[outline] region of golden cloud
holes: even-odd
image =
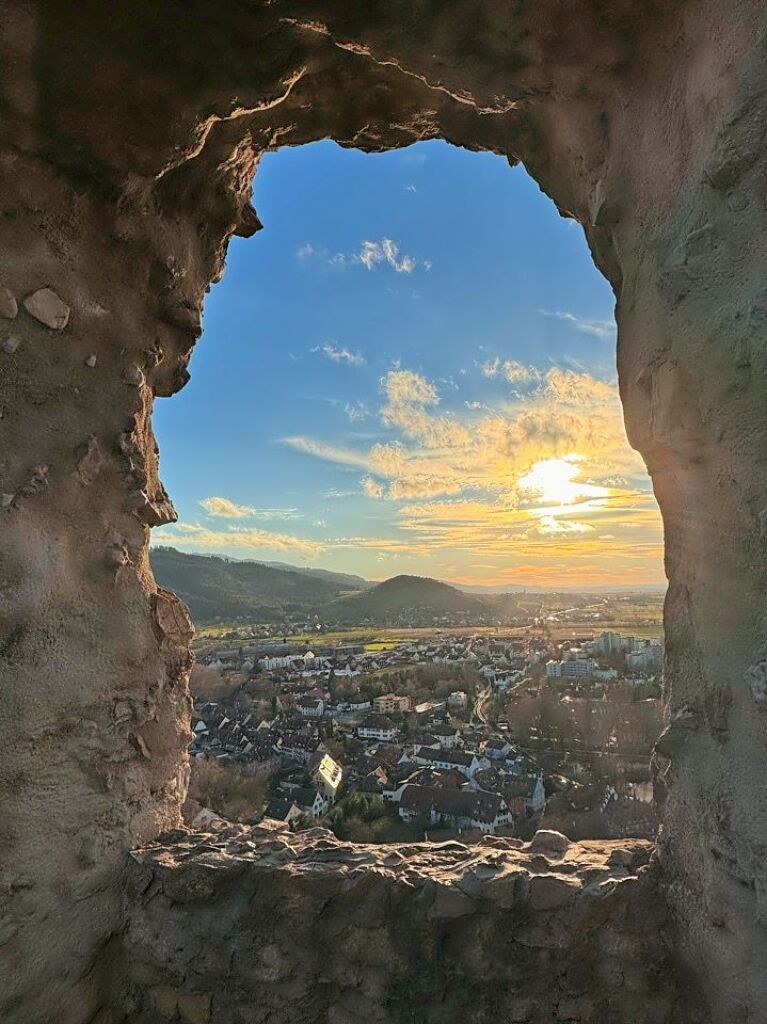
[[[615,572],[632,575],[635,560],[656,560],[662,545],[661,521],[641,458],[627,444],[618,392],[614,385],[582,372],[554,367],[544,372],[512,361],[494,361],[481,368],[485,376],[502,376],[511,386],[508,402],[494,409],[469,410],[462,404],[463,419],[440,408],[440,395],[435,384],[413,370],[393,370],[381,380],[384,401],[379,412],[382,422],[399,433],[395,440],[360,451],[307,438],[293,438],[287,442],[296,449],[342,465],[364,468],[363,491],[370,498],[407,502],[398,508],[397,529],[410,538],[401,546],[389,541],[387,549],[416,553],[419,546],[430,552],[449,549],[475,557],[521,560],[531,558],[552,574],[565,565],[591,576],[609,561]],[[513,389],[522,383],[528,387],[523,396]],[[656,561],[648,571],[654,580],[658,574]]]
[[[249,516],[253,510],[247,506],[239,505],[224,497],[216,496],[212,496],[200,500],[199,504],[204,509],[212,516],[216,517],[233,518],[243,518]]]
[[[249,529],[231,528],[227,530],[213,530],[194,524],[179,523],[153,532],[153,542],[172,545],[180,543],[183,548],[192,547],[205,550],[253,550],[287,552],[296,555],[312,558],[322,553],[327,548],[325,544],[292,535],[253,528]]]

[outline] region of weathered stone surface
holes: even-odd
[[[533,878],[530,883],[530,904],[533,910],[547,910],[556,909],[567,906],[574,896],[574,890],[576,883],[559,875],[546,873]]]
[[[0,466],[2,493],[0,636],[3,842],[0,851],[0,1017],[9,1024],[51,1020],[74,1024],[96,1021],[120,981],[120,877],[128,850],[178,823],[187,782],[189,641],[162,629],[146,553],[150,526],[174,516],[161,484],[151,417],[154,400],[184,386],[206,289],[221,277],[230,234],[255,227],[247,208],[257,161],[268,150],[325,138],[373,152],[435,137],[521,161],[558,208],[581,223],[596,264],[614,288],[619,335],[618,373],[629,438],[646,460],[664,517],[669,590],[666,604],[668,733],[655,759],[665,820],[659,854],[683,949],[709,996],[708,1023],[767,1019],[765,722],[767,437],[765,152],[767,7],[756,0],[680,0],[672,4],[595,0],[492,4],[471,0],[417,5],[401,0],[348,4],[311,0],[226,5],[141,3],[67,4],[32,1],[3,4],[0,278],[15,296],[49,281],[73,306],[66,345],[52,345],[29,316],[13,323],[23,345],[0,373]],[[565,926],[547,929],[544,910],[516,932],[515,944],[556,953],[570,942]],[[529,879],[522,872],[496,885],[509,915],[528,898]],[[79,447],[92,435],[104,461],[87,487],[78,476]],[[332,1009],[337,1021],[354,1019],[354,994]],[[380,991],[388,972],[369,946]],[[93,853],[81,858],[82,834],[91,829]],[[290,1005],[309,997],[297,984]],[[527,1012],[520,995],[509,1014]],[[283,969],[261,958],[262,972]],[[95,353],[97,374],[82,364]]]
[[[67,326],[70,314],[70,308],[51,288],[42,288],[27,296],[23,301],[24,308],[34,318],[48,327],[55,330],[61,330]]]
[[[494,1020],[546,1024],[556,1021],[633,1024],[679,1024],[696,1020],[693,994],[685,989],[676,968],[670,920],[654,868],[639,877],[616,865],[619,842],[570,844],[556,868],[540,869],[533,848],[492,838],[471,846],[458,843],[412,844],[405,848],[349,846],[321,828],[297,834],[266,826],[231,826],[205,833],[175,831],[158,845],[133,853],[126,883],[126,952],[131,968],[126,1005],[135,1024],[197,1014],[214,1024],[233,1024],[242,1020],[302,1024],[324,1021],[370,1021],[379,1024],[461,1024]],[[522,875],[530,884],[513,911],[500,907],[496,891]],[[651,845],[637,843],[646,863]],[[468,880],[474,895],[464,895]]]

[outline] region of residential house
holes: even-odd
[[[395,724],[388,717],[374,713],[366,716],[357,728],[357,734],[360,739],[375,740],[391,742],[397,738],[398,730]]]
[[[384,799],[390,802],[399,803],[403,793],[408,786],[460,789],[467,784],[464,774],[454,769],[444,770],[422,767],[408,774],[397,783],[392,781],[384,788],[383,795]]]
[[[373,698],[373,706],[376,712],[387,714],[394,712],[403,712],[409,710],[410,706],[410,700],[409,696],[402,696],[391,693],[383,695]]]
[[[325,709],[325,705],[323,699],[303,699],[297,702],[297,709],[302,717],[312,719],[322,719]]]
[[[276,798],[269,801],[263,815],[266,818],[278,821],[283,821],[289,824],[296,821],[302,817],[302,811],[291,799]]]
[[[423,815],[431,825],[442,825],[462,829],[477,829],[486,834],[493,834],[498,827],[509,824],[512,820],[510,810],[501,794],[483,792],[482,790],[472,791],[412,785],[405,787],[399,802],[398,815],[404,821],[412,822]]]
[[[546,798],[542,774],[540,774],[533,776],[512,777],[503,787],[503,793],[507,798],[520,797],[524,800],[527,813],[536,814],[544,810],[546,803]]]
[[[300,808],[301,813],[309,816],[315,818],[321,817],[329,809],[330,803],[326,797],[318,790],[310,787],[306,788],[300,787],[292,790],[290,795],[295,804]]]
[[[511,744],[507,741],[503,739],[490,739],[485,743],[484,755],[493,761],[501,761],[506,760],[513,751]]]
[[[324,748],[319,738],[316,736],[293,732],[284,732],[277,739],[275,745],[275,752],[300,762],[307,764],[313,755]]]
[[[380,743],[366,749],[359,757],[359,766],[366,772],[375,767],[382,767],[387,770],[397,768],[410,761],[402,745],[387,743]]]
[[[357,713],[371,709],[372,705],[370,698],[361,694],[357,694],[349,699],[348,704],[350,712]]]
[[[361,792],[373,795],[382,795],[389,784],[388,776],[386,772],[382,767],[378,767],[367,774],[356,784],[354,788]]]
[[[441,747],[445,749],[453,749],[457,748],[461,745],[462,741],[461,733],[456,727],[445,724],[437,724],[430,729],[431,733],[436,739]]]
[[[474,752],[452,749],[425,747],[418,747],[415,752],[414,759],[417,764],[438,768],[447,769],[455,768],[467,778],[472,778],[477,771],[488,766],[490,762],[484,758],[480,757]]]

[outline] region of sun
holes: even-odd
[[[574,454],[559,458],[542,460],[534,464],[528,473],[517,481],[519,487],[536,495],[545,503],[566,506],[572,504],[580,499],[598,497],[604,495],[604,489],[575,480],[580,471],[579,463],[583,461],[584,456]]]

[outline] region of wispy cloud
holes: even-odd
[[[342,446],[328,443],[301,435],[295,435],[280,439],[280,443],[298,452],[340,465],[344,465],[361,469],[366,469],[369,464],[365,454],[355,452]]]
[[[598,319],[586,318],[567,311],[554,311],[543,309],[538,309],[539,314],[571,323],[577,331],[602,339],[614,340],[616,333],[616,325],[614,319]]]
[[[399,273],[411,273],[417,266],[416,260],[411,256],[404,254],[400,255],[398,245],[390,239],[384,237],[379,241],[363,241],[358,257],[361,263],[370,271],[380,264],[387,264]]]
[[[358,402],[347,402],[344,407],[345,412],[349,421],[353,423],[363,421],[371,416],[371,412],[366,403],[357,401]]]
[[[362,366],[366,364],[366,360],[362,354],[358,351],[352,352],[347,347],[338,348],[331,344],[326,344],[322,346],[316,346],[309,350],[312,353],[320,353],[330,360],[337,363],[343,363],[353,366]]]
[[[335,488],[331,488],[322,492],[321,493],[321,498],[328,500],[338,500],[354,496],[358,493],[356,490],[346,490]]]
[[[501,360],[498,356],[479,365],[483,376],[489,378],[501,377],[511,384],[520,385],[539,384],[544,379],[544,375],[541,371],[534,367],[526,365],[514,360]]]
[[[315,557],[325,550],[325,544],[288,534],[253,528],[249,529],[233,527],[225,530],[214,530],[195,524],[178,523],[155,531],[153,535],[153,542],[190,547],[207,551],[224,549],[233,550],[252,550],[284,552],[311,558]]]
[[[399,244],[388,237],[383,237],[377,240],[367,239],[362,241],[358,249],[350,252],[332,252],[323,246],[317,246],[310,242],[304,242],[296,250],[296,258],[303,263],[315,262],[330,267],[341,269],[352,267],[363,267],[370,272],[379,267],[392,269],[397,273],[412,274],[416,269],[431,270],[432,262],[426,259],[419,259],[412,255],[402,252]]]
[[[198,504],[212,517],[238,519],[246,518],[269,519],[294,519],[301,518],[301,514],[297,508],[262,508],[238,504],[225,497],[219,496],[211,496],[200,500]]]

